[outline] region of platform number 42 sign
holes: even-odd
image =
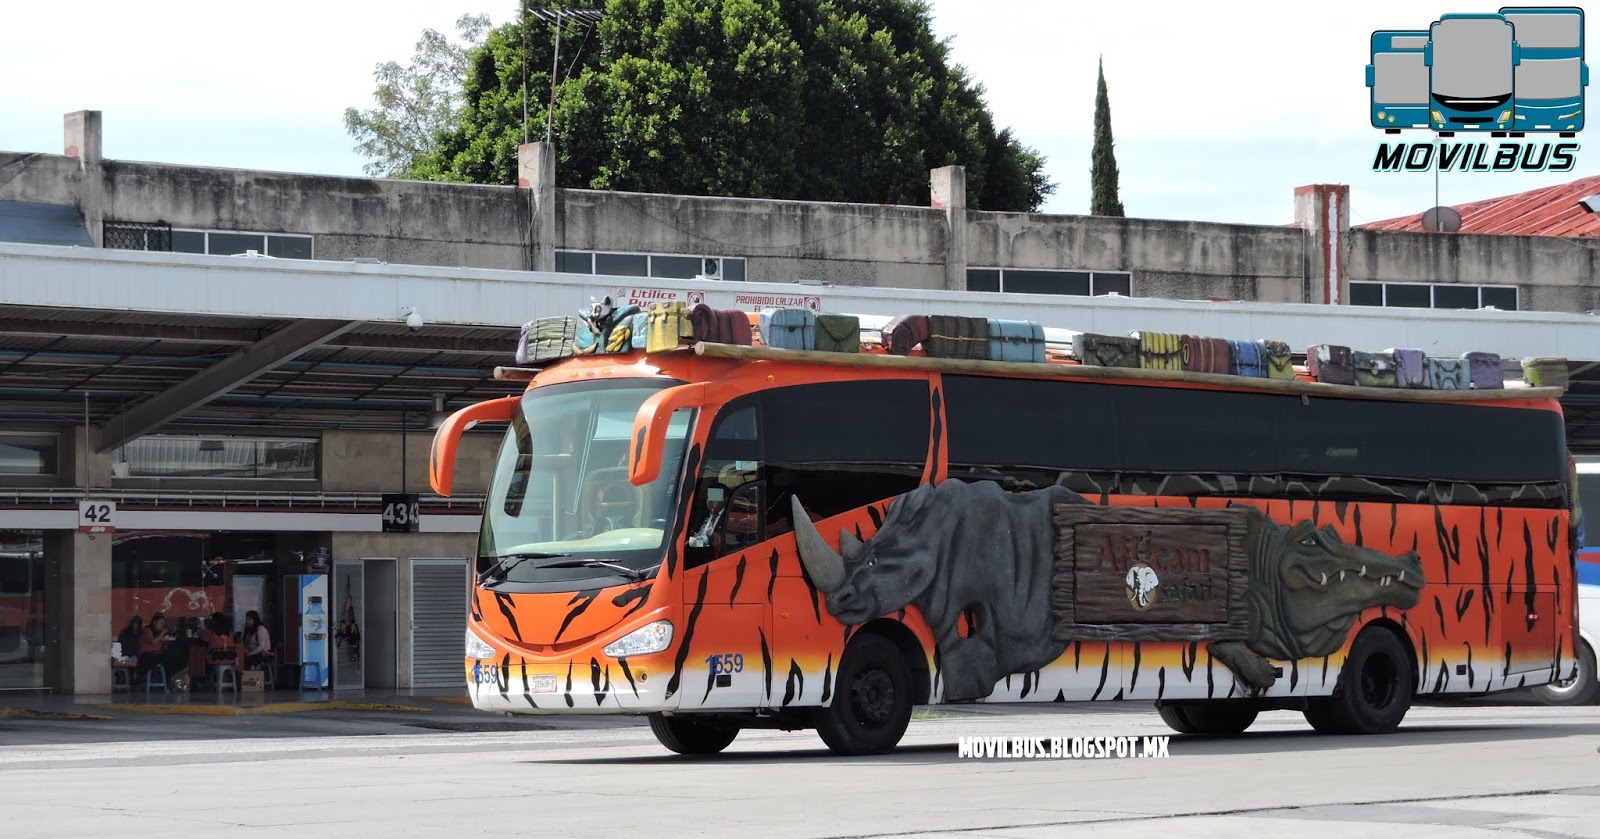
[[[382,498],[382,532],[417,532],[419,521],[419,498],[417,494],[384,494]]]
[[[91,533],[114,532],[115,524],[116,504],[110,501],[85,499],[80,501],[79,508],[78,528],[80,532]]]

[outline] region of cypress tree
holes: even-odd
[[[1125,215],[1118,193],[1118,171],[1114,155],[1109,103],[1102,59],[1100,63],[1094,118],[1091,177],[1092,182],[1091,215],[1121,217]]]

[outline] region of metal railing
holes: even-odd
[[[102,233],[102,244],[104,248],[133,250],[170,252],[172,248],[172,233],[170,224],[114,221],[103,222]]]
[[[236,490],[153,490],[107,489],[29,488],[0,488],[0,506],[25,507],[48,506],[73,506],[86,497],[111,501],[130,508],[147,507],[205,509],[261,509],[347,511],[369,511],[381,508],[383,494],[367,492],[283,492]],[[481,513],[484,495],[457,495],[446,497],[431,493],[418,493],[420,510],[461,513]]]

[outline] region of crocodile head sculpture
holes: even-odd
[[[1282,526],[1253,511],[1246,546],[1249,557],[1247,600],[1249,611],[1249,639],[1244,642],[1215,642],[1208,649],[1250,687],[1261,691],[1273,685],[1277,675],[1267,659],[1290,660],[1326,656],[1341,648],[1361,611],[1384,606],[1405,610],[1417,605],[1425,579],[1416,552],[1397,557],[1345,542],[1330,525],[1319,529],[1310,522]]]

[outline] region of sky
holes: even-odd
[[[1370,127],[1364,73],[1373,29],[1424,29],[1442,13],[1495,12],[1494,3],[1351,0],[1334,6],[1250,0],[1228,4],[1061,2],[1057,0],[931,0],[935,34],[950,39],[952,55],[982,86],[995,120],[1045,156],[1047,176],[1059,186],[1040,210],[1050,213],[1087,213],[1097,59],[1104,57],[1123,205],[1131,217],[1277,225],[1293,222],[1293,188],[1314,183],[1349,184],[1353,224],[1422,212],[1436,203],[1459,204],[1600,174],[1600,147],[1581,150],[1568,174],[1443,173],[1372,173],[1373,156],[1385,135]],[[516,0],[281,0],[268,6],[175,0],[152,4],[84,0],[70,5],[18,3],[7,9],[7,43],[0,60],[0,150],[61,153],[63,114],[78,110],[102,110],[106,158],[356,176],[364,163],[342,123],[345,107],[371,107],[374,65],[387,60],[409,62],[418,35],[427,27],[450,33],[461,14],[487,13],[496,25],[515,15]]]

